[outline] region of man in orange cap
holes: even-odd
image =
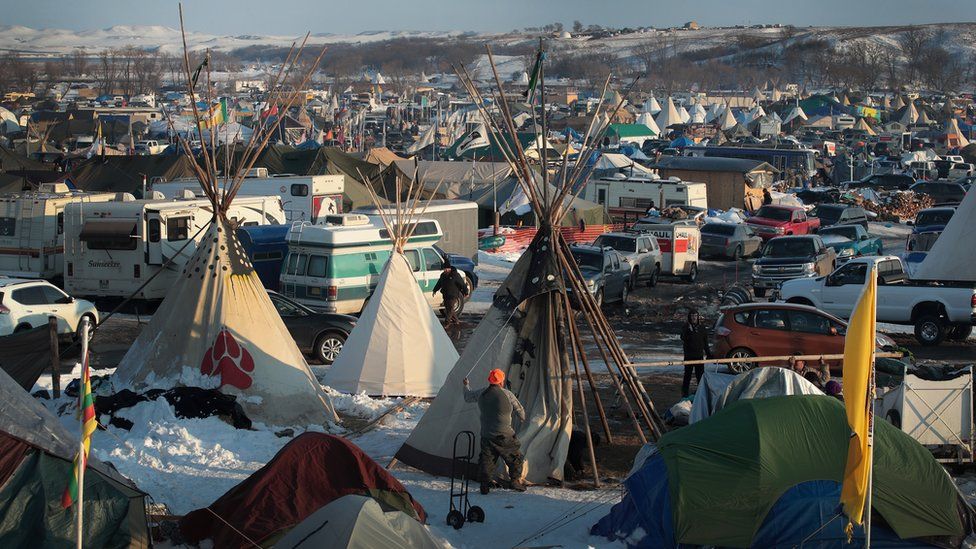
[[[512,425],[513,411],[523,422],[526,417],[524,409],[515,395],[503,387],[506,375],[499,369],[492,369],[488,376],[489,387],[478,390],[470,390],[468,378],[463,379],[465,402],[478,402],[480,415],[481,431],[479,463],[481,494],[488,494],[499,456],[504,461],[508,469],[512,489],[519,491],[526,491],[522,475],[524,459],[520,451],[520,445]]]

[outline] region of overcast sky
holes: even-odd
[[[446,30],[505,31],[559,21],[570,27],[574,21],[611,26],[674,26],[693,19],[704,25],[780,23],[802,26],[834,25],[857,26],[976,21],[976,0],[566,0],[185,0],[184,5],[188,29],[219,34],[300,34],[307,30],[316,33],[355,33],[372,30]],[[0,25],[21,25],[38,28],[96,29],[119,25],[158,25],[178,27],[177,2],[172,0],[0,0]]]

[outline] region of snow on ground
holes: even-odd
[[[478,251],[478,264],[476,270],[479,280],[479,285],[465,304],[465,312],[470,313],[484,314],[490,307],[495,293],[501,284],[507,277],[515,263],[521,255],[517,253],[491,253]]]

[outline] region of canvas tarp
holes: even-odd
[[[425,527],[401,511],[386,511],[372,498],[356,495],[346,495],[324,506],[303,521],[275,544],[275,549],[291,549],[317,547],[338,547],[349,549],[403,548],[420,549],[439,549],[443,546],[435,541]]]
[[[7,374],[0,370],[0,397],[3,401],[0,411],[0,529],[0,547],[73,547],[76,534],[74,509],[62,510],[60,503],[61,496],[73,471],[72,461],[78,447],[78,440],[66,431],[59,420],[25,391]],[[144,503],[145,496],[132,483],[92,456],[89,460],[84,489],[85,524],[85,547],[148,547],[150,542]]]
[[[53,166],[49,164],[45,164],[16,153],[0,145],[0,173],[15,171],[34,171],[41,170],[48,171],[53,170]]]
[[[913,278],[920,280],[928,280],[973,282],[976,278],[976,248],[972,245],[976,235],[976,192],[970,191],[966,195],[925,258],[916,269]]]
[[[266,465],[232,488],[205,509],[195,510],[180,520],[180,529],[186,541],[195,543],[211,538],[214,547],[253,547],[238,532],[267,547],[322,507],[344,496],[351,495],[367,496],[381,503],[385,508],[397,510],[419,523],[425,522],[426,514],[422,506],[414,500],[400,482],[347,439],[308,431],[286,444]],[[212,510],[230,524],[217,521],[207,509]]]
[[[12,378],[26,391],[30,391],[41,374],[51,369],[51,335],[50,330],[47,325],[7,336],[0,337],[0,368]]]
[[[221,392],[236,396],[249,418],[272,425],[324,425],[338,420],[332,406],[278,314],[227,220],[220,219],[211,223],[194,255],[189,259],[176,282],[146,328],[140,334],[121,361],[112,379],[117,385],[134,389],[191,386],[218,388]]]
[[[183,155],[138,155],[136,156],[95,156],[74,167],[70,173],[70,178],[77,188],[88,191],[119,192],[131,193],[141,198],[144,179],[147,187],[155,180],[171,181],[178,178],[194,178],[193,160]]]
[[[451,474],[454,437],[464,430],[475,432],[475,456],[479,450],[479,413],[477,404],[465,402],[461,381],[468,377],[475,388],[486,385],[489,371],[496,368],[505,372],[512,391],[526,410],[527,420],[514,425],[525,460],[525,478],[531,482],[544,482],[549,478],[561,479],[572,429],[572,381],[567,353],[569,346],[563,339],[561,322],[570,312],[563,310],[562,296],[563,275],[552,249],[555,244],[553,228],[542,226],[495,295],[492,305],[472,335],[463,353],[434,400],[396,455],[403,463],[436,475],[446,476]],[[470,474],[475,474],[473,462]]]
[[[700,421],[716,413],[732,403],[741,399],[764,398],[793,395],[818,395],[823,394],[816,386],[792,370],[780,367],[760,367],[738,375],[709,371],[704,374],[696,392],[689,423]]]
[[[381,273],[377,285],[337,358],[326,374],[323,383],[341,392],[356,394],[434,397],[458,358],[458,353],[420,289],[407,259],[403,254],[393,253]]]

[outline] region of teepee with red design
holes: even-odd
[[[116,384],[141,389],[152,387],[195,386],[218,388],[222,393],[235,395],[250,419],[273,425],[294,425],[325,424],[338,421],[334,409],[282,321],[236,236],[236,224],[225,215],[247,173],[275,131],[279,120],[266,117],[255,127],[238,169],[218,176],[212,151],[217,150],[215,141],[203,147],[202,163],[193,162],[201,186],[213,205],[213,218],[196,250],[155,314],[122,360],[114,376]],[[281,103],[286,112],[297,94],[282,94],[282,83],[289,79],[305,44],[292,51],[270,94],[269,105]],[[184,67],[188,91],[193,95],[199,75],[191,76],[189,58],[184,52]],[[198,136],[202,141],[205,116],[193,104]],[[214,104],[208,75],[205,94],[209,104]],[[185,154],[192,156],[189,144],[180,137],[180,144]],[[303,89],[310,76],[310,71],[297,89]],[[217,131],[209,131],[211,141]]]

